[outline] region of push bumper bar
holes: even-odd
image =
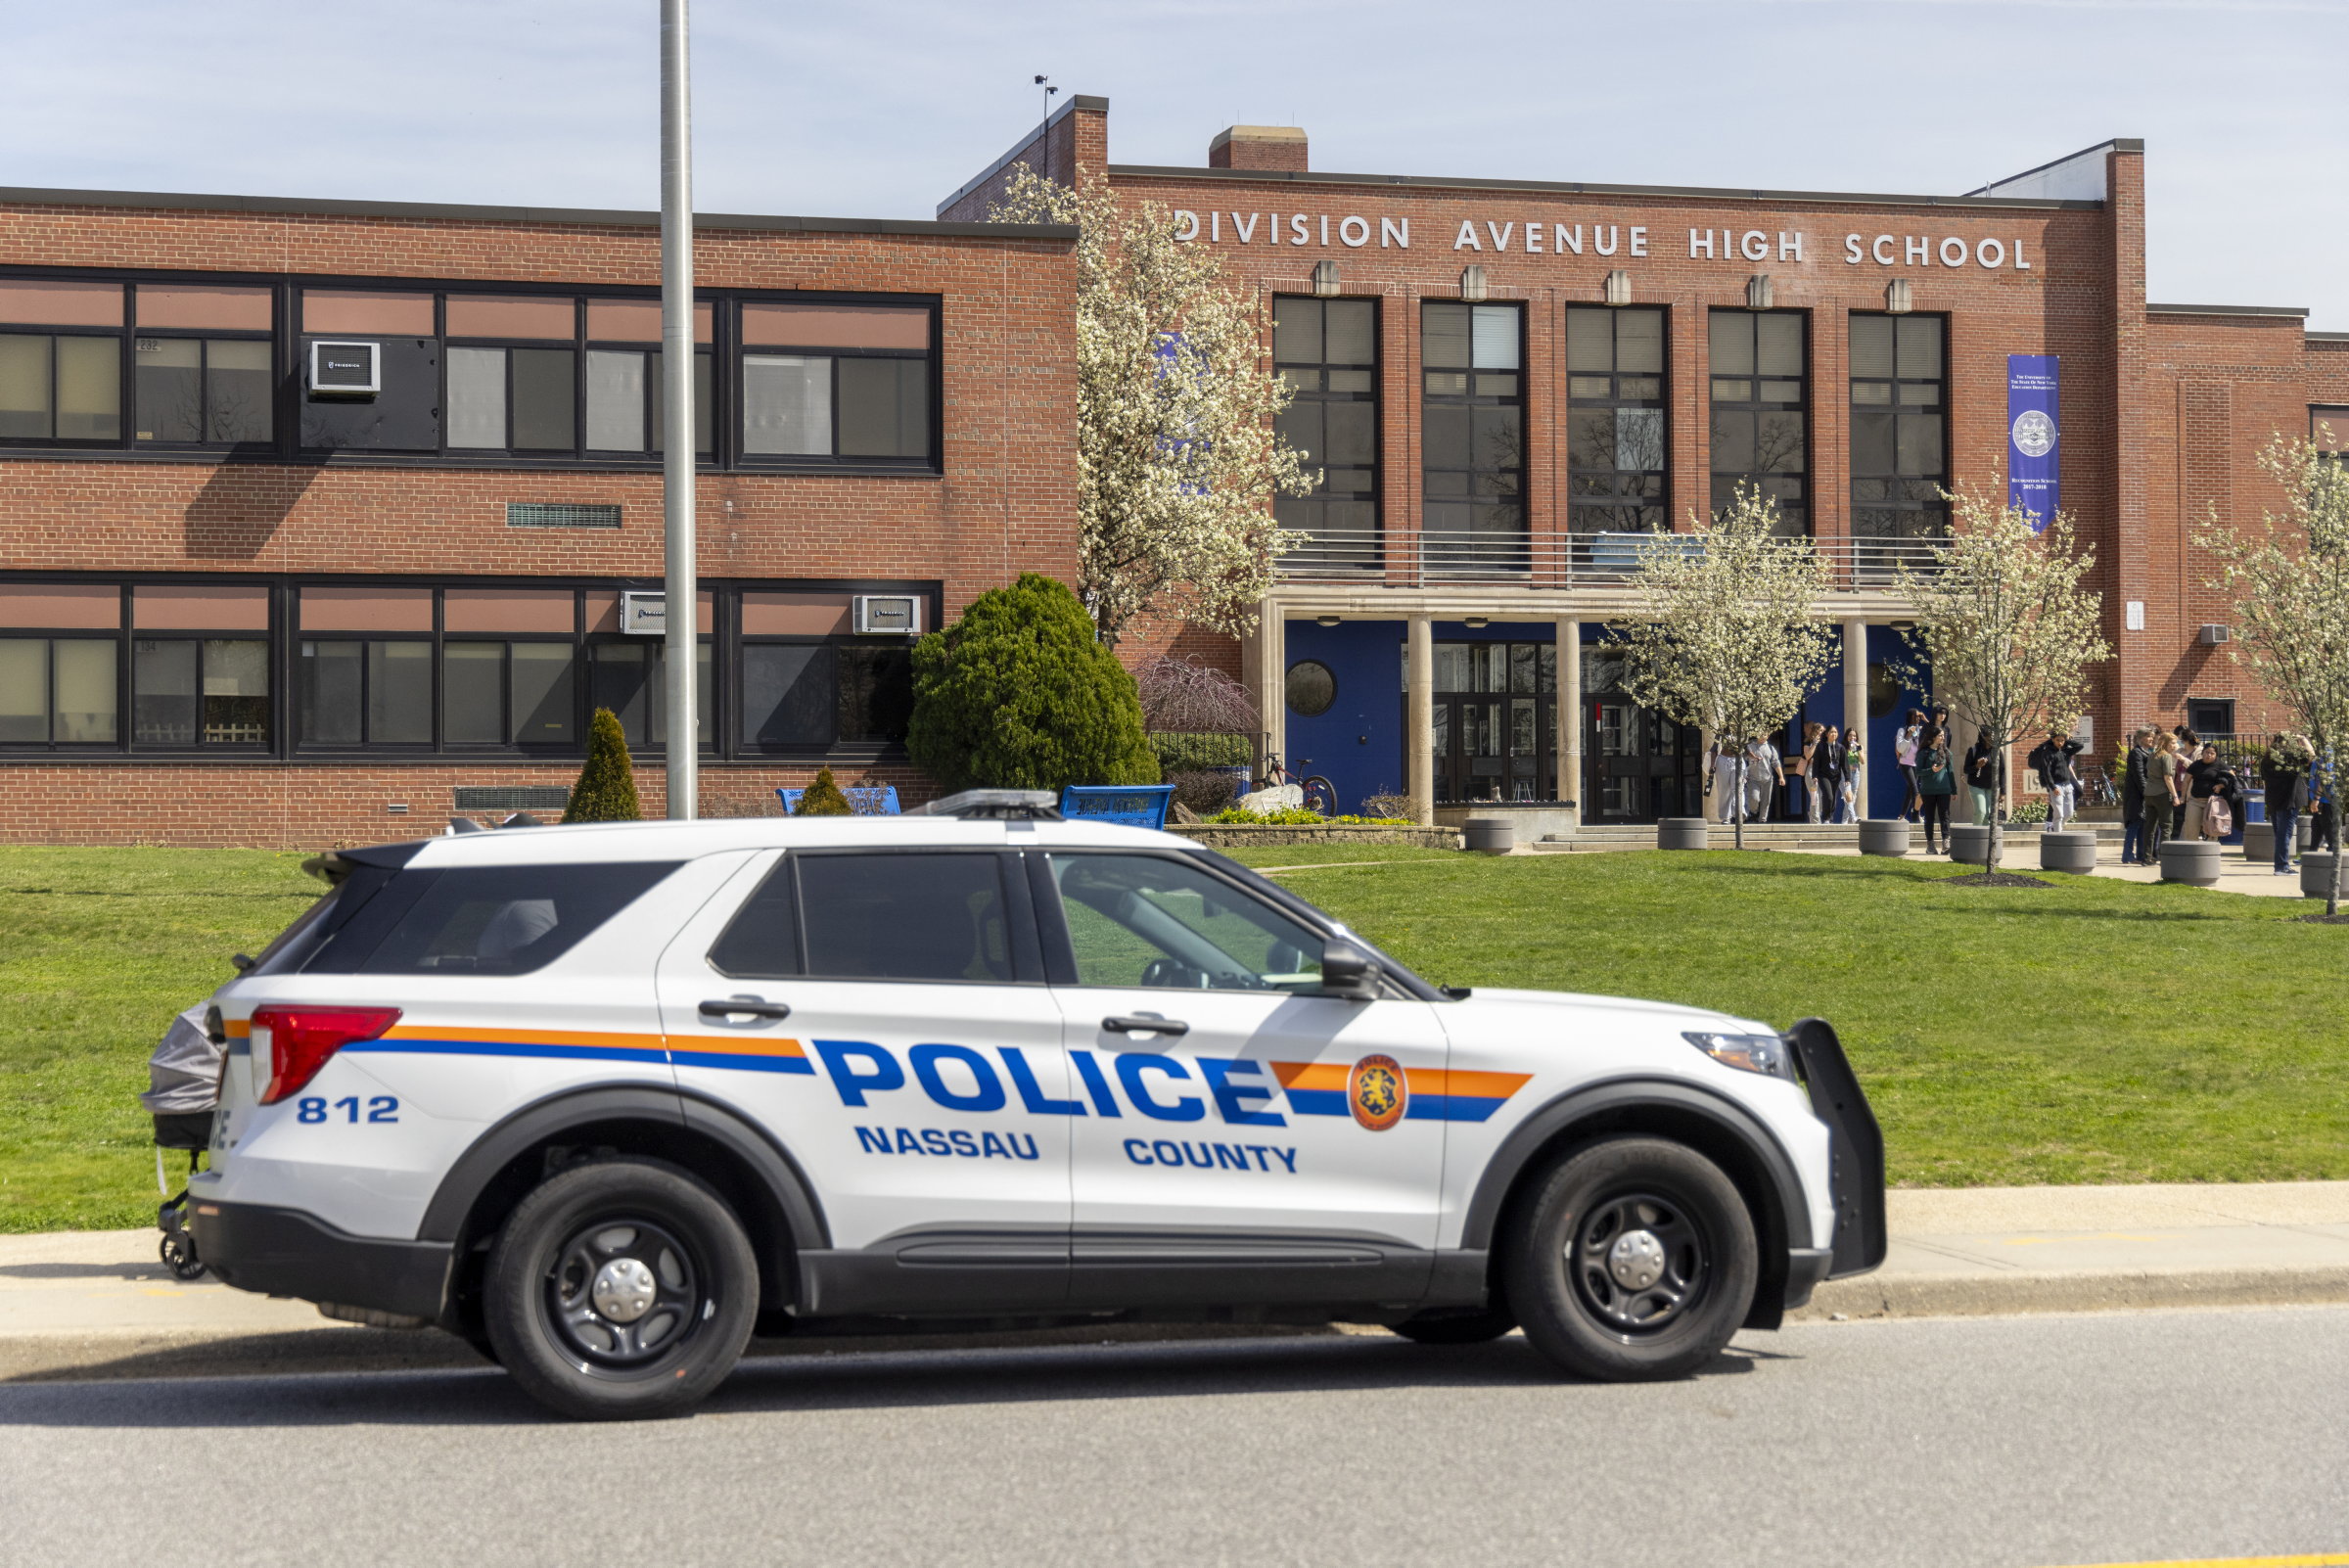
[[[1879,1125],[1832,1027],[1820,1018],[1805,1018],[1784,1035],[1809,1093],[1815,1115],[1829,1128],[1831,1136],[1830,1191],[1835,1219],[1823,1278],[1842,1278],[1870,1271],[1883,1264],[1888,1244],[1885,1205],[1884,1146]],[[1792,1299],[1805,1255],[1797,1252],[1789,1278],[1789,1306],[1801,1305]]]

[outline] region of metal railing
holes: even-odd
[[[1657,548],[1702,549],[1701,540],[1693,535],[1622,532],[1536,535],[1521,532],[1344,530],[1319,530],[1305,546],[1280,557],[1277,576],[1287,581],[1326,581],[1404,587],[1481,581],[1558,589],[1628,584],[1639,578],[1646,553]],[[1844,537],[1802,541],[1828,562],[1832,589],[1854,591],[1898,587],[1903,570],[1919,575],[1935,570],[1934,544],[1928,539]]]

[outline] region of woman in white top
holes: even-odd
[[[1739,790],[1737,758],[1740,748],[1734,737],[1717,737],[1710,751],[1712,793],[1716,819],[1726,824],[1735,818],[1736,798]]]
[[[1917,760],[1924,731],[1925,714],[1912,708],[1908,714],[1906,721],[1895,737],[1895,760],[1902,776],[1906,793],[1902,815],[1911,822],[1918,821],[1921,797],[1917,787]]]

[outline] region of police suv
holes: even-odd
[[[757,819],[507,830],[333,853],[313,863],[333,889],[212,998],[227,1055],[208,1161],[189,1195],[201,1254],[234,1287],[316,1301],[329,1316],[464,1335],[553,1409],[583,1418],[671,1413],[704,1399],[760,1334],[1170,1320],[1367,1322],[1436,1345],[1486,1341],[1515,1328],[1566,1371],[1608,1380],[1680,1376],[1712,1358],[1741,1326],[1772,1328],[1821,1280],[1872,1269],[1884,1255],[1881,1138],[1831,1028],[1810,1019],[1789,1030],[1662,1003],[1431,986],[1275,883],[1173,835],[1059,819],[1049,796],[978,791],[902,817]]]

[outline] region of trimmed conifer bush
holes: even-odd
[[[633,776],[632,761],[620,721],[611,710],[598,708],[591,717],[586,761],[561,819],[565,823],[642,820],[642,810]]]
[[[854,814],[852,805],[838,784],[831,769],[823,766],[812,783],[804,790],[792,813],[799,816],[834,816]]]
[[[1058,789],[1068,785],[1155,784],[1162,773],[1145,736],[1135,680],[1096,637],[1092,620],[1068,586],[1038,574],[1023,574],[1015,584],[980,595],[954,624],[922,638],[913,651],[915,700],[907,736],[911,759],[948,791],[974,787]]]

